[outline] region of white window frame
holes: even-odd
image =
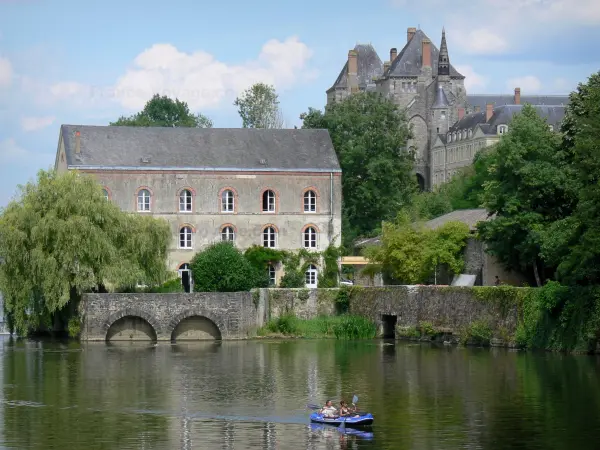
[[[226,242],[235,242],[235,230],[233,226],[228,225],[221,228],[221,241]]]
[[[267,267],[267,269],[269,280],[269,286],[275,286],[276,284],[276,270],[274,265],[273,264],[269,264]]]
[[[193,211],[193,195],[189,189],[182,189],[179,195],[179,212],[189,213]]]
[[[315,265],[311,264],[307,267],[307,268],[305,272],[305,282],[306,288],[317,288],[318,286],[318,271]]]
[[[310,189],[304,193],[303,200],[304,213],[316,213],[317,195],[315,191]]]
[[[498,126],[498,134],[500,135],[504,134],[508,132],[508,126],[503,124]]]
[[[235,212],[235,196],[234,192],[230,189],[225,189],[221,194],[221,213],[231,213]]]
[[[140,189],[137,194],[137,212],[151,212],[151,199],[152,195],[148,189]]]
[[[270,189],[268,189],[263,192],[261,200],[262,204],[261,207],[263,212],[267,212],[271,213],[275,212],[276,208],[276,195],[274,191]]]
[[[318,249],[318,234],[316,228],[312,226],[308,226],[303,232],[302,239],[302,244],[304,248],[309,249]]]
[[[272,226],[268,226],[263,229],[262,236],[262,243],[263,247],[268,248],[277,248],[278,240],[278,234],[276,229]]]
[[[191,226],[187,225],[180,227],[179,231],[178,246],[179,249],[193,249],[193,231]]]

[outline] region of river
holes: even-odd
[[[0,449],[120,449],[482,449],[597,449],[600,445],[600,359],[593,357],[521,352],[498,349],[479,349],[382,342],[342,342],[333,340],[241,341],[176,344],[87,344],[1,339],[0,372],[2,391],[0,426]],[[376,418],[370,434],[355,435],[309,425],[306,403],[323,403],[327,398],[351,400],[353,393],[359,396],[359,409],[371,411]]]

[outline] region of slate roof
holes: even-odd
[[[431,220],[425,223],[425,226],[434,230],[449,222],[462,222],[469,226],[470,231],[474,231],[479,222],[490,220],[487,210],[481,208],[479,209],[473,209],[457,210]]]
[[[434,104],[432,106],[433,109],[440,108],[446,108],[449,106],[449,102],[445,92],[441,84],[438,84],[436,90],[436,95]]]
[[[398,55],[388,70],[384,75],[392,77],[404,77],[408,76],[412,77],[420,75],[422,64],[422,43],[423,39],[428,38],[422,30],[417,30],[415,34]],[[430,46],[431,50],[431,60],[433,75],[437,74],[439,54],[439,50],[432,42]],[[461,74],[450,63],[450,77],[455,78],[466,78]]]
[[[505,124],[509,124],[515,114],[520,113],[524,105],[507,105],[494,108],[493,116],[486,122],[486,114],[485,109],[479,112],[466,115],[462,119],[458,121],[450,128],[450,132],[459,130],[472,129],[477,125],[481,125],[482,130],[487,134],[496,134],[498,125]],[[558,128],[564,118],[566,107],[562,106],[533,105],[539,115],[545,118],[548,124]]]
[[[475,95],[468,95],[467,98],[468,104],[474,108],[478,106],[484,111],[486,107],[486,104],[491,103],[497,106],[514,105],[514,95],[510,94],[506,95],[494,95],[479,94]],[[569,104],[569,95],[521,95],[519,103],[524,104],[528,103],[534,105],[561,106],[565,106]]]
[[[60,133],[65,147],[67,164],[76,168],[95,167],[114,169],[158,170],[163,169],[205,170],[227,170],[341,172],[340,166],[328,131],[317,129],[264,129],[192,128],[62,125]],[[80,131],[80,152],[76,154],[76,131]]]
[[[373,46],[370,44],[357,44],[354,49],[357,53],[357,60],[358,70],[357,74],[359,90],[371,90],[375,89],[374,79],[383,75],[383,63]],[[347,74],[348,70],[348,62],[347,60],[332,87],[327,92],[337,88],[348,88]]]

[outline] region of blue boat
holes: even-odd
[[[372,425],[374,418],[371,413],[361,413],[357,415],[348,416],[335,418],[325,417],[321,414],[317,412],[315,412],[310,415],[310,421],[313,423],[317,423],[330,425],[338,427],[344,423],[345,427],[362,427]]]

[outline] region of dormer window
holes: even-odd
[[[498,128],[498,133],[499,135],[504,134],[508,131],[508,126],[506,125],[499,125]]]
[[[452,142],[452,135],[453,134],[449,133],[447,135],[447,140],[448,142]]]
[[[453,132],[452,135],[452,140],[455,141],[456,141],[456,132]]]
[[[554,130],[554,129],[553,125],[549,125],[549,129],[552,133]]]
[[[468,138],[470,138],[472,137],[472,130],[468,130],[468,136],[467,134]]]

